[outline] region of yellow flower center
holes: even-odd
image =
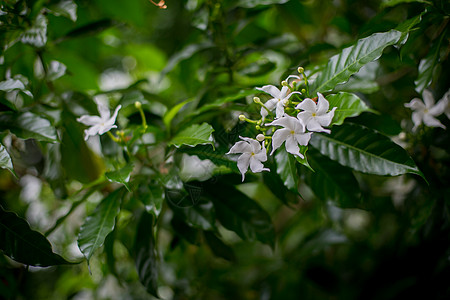
[[[312,116],[315,117],[316,115],[316,113],[312,113]]]
[[[294,129],[293,131],[292,129],[290,132],[291,135],[294,135],[295,133]]]

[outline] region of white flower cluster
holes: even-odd
[[[412,120],[414,124],[413,131],[415,131],[422,123],[429,127],[440,127],[446,130],[446,128],[436,117],[444,113],[450,120],[450,90],[446,92],[442,99],[441,99],[435,104],[434,98],[432,94],[429,90],[424,90],[422,95],[423,97],[423,102],[418,98],[413,98],[410,102],[405,104],[405,107],[409,108],[413,111],[412,116]]]
[[[240,137],[242,141],[237,142],[230,150],[227,154],[237,154],[241,153],[237,161],[238,168],[242,175],[242,182],[245,178],[245,174],[249,167],[253,173],[271,170],[264,168],[263,162],[267,161],[267,152],[266,147],[272,146],[271,156],[284,143],[287,152],[297,156],[303,159],[304,155],[300,151],[300,146],[307,146],[313,132],[321,132],[330,133],[329,129],[323,128],[330,125],[335,113],[336,107],[332,108],[329,112],[329,103],[321,93],[317,93],[317,97],[312,99],[303,96],[307,90],[296,91],[296,83],[300,81],[300,77],[295,75],[290,75],[282,84],[281,90],[272,85],[266,85],[257,89],[269,94],[272,98],[263,104],[257,96],[254,99],[256,103],[261,105],[261,119],[257,120],[250,120],[241,114],[240,120],[256,124],[256,129],[262,132],[256,136],[256,139],[245,137]],[[297,79],[292,86],[288,83],[291,78]],[[299,100],[293,102],[292,97],[296,93]],[[266,119],[271,121],[266,123]],[[302,70],[302,75],[305,76]]]

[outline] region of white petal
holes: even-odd
[[[277,119],[282,118],[285,112],[284,111],[284,106],[282,102],[283,101],[279,101],[276,107],[276,117]]]
[[[273,97],[276,98],[280,98],[281,92],[278,88],[272,85],[266,85],[260,88],[255,88],[269,94]]]
[[[424,102],[426,107],[429,109],[434,106],[435,100],[434,102],[434,98],[432,94],[429,90],[424,90],[422,95],[423,97]]]
[[[109,109],[107,105],[101,101],[96,101],[97,103],[97,108],[100,114],[100,117],[104,120],[106,120],[110,118],[110,113]]]
[[[239,141],[232,146],[232,147],[227,154],[246,153],[250,153],[252,150],[250,144],[244,141]]]
[[[110,126],[101,126],[98,133],[99,135],[103,135],[105,133],[109,131],[113,128],[117,128],[117,126],[116,125],[112,125]]]
[[[440,121],[429,114],[425,114],[423,118],[423,120],[424,124],[430,127],[440,127],[444,129],[446,128]]]
[[[300,145],[307,146],[311,137],[312,133],[308,132],[310,133],[295,134],[294,136],[296,140]]]
[[[321,93],[317,93],[318,97],[317,112],[318,115],[322,115],[326,113],[328,111],[329,107],[329,103],[324,97]]]
[[[333,110],[328,113],[323,115],[319,115],[315,118],[320,125],[323,126],[328,126],[330,125],[334,115],[334,110]]]
[[[237,166],[242,175],[242,181],[244,181],[246,171],[247,171],[249,166],[251,155],[252,154],[247,153],[243,153],[238,159]]]
[[[265,147],[263,145],[263,147],[259,152],[255,153],[254,157],[260,161],[265,162],[267,159],[267,155]]]
[[[93,136],[98,134],[101,129],[101,125],[95,125],[85,130],[85,134],[89,136]]]
[[[311,112],[312,113],[316,113],[316,106],[315,102],[311,99],[309,98],[305,98],[301,103],[296,106],[296,109],[301,109],[305,111]]]
[[[253,156],[250,159],[250,168],[253,173],[260,172],[264,169],[264,165],[257,159]]]
[[[412,115],[412,120],[414,124],[413,131],[422,123],[423,118],[424,114],[421,112],[413,112]]]
[[[294,130],[296,121],[297,122],[299,122],[298,119],[295,118],[290,116],[284,116],[284,117],[277,119],[270,123],[266,124],[266,126],[282,126],[291,130]]]
[[[249,152],[251,153],[252,152],[256,153],[256,152],[260,151],[261,147],[260,143],[254,139],[246,137],[241,137],[240,135],[240,138],[250,144],[251,147]]]
[[[301,78],[299,76],[295,75],[290,75],[284,80],[289,83],[289,81],[291,78],[295,78],[296,79],[301,80]]]
[[[306,124],[306,128],[310,131],[319,132],[325,132],[330,133],[330,131],[326,129],[323,128],[316,119],[317,118],[313,118],[315,117],[311,118],[309,122]]]
[[[291,130],[289,129],[279,129],[275,131],[272,137],[272,147],[271,156],[275,150],[279,148],[291,133]]]
[[[107,127],[111,128],[106,131],[108,131],[112,128],[116,128],[114,127],[113,126],[114,122],[115,123],[118,112],[121,108],[121,105],[119,105],[115,110],[115,111],[112,117],[105,121],[107,122],[104,123],[105,127]]]
[[[288,86],[283,86],[280,92],[280,94],[278,98],[280,99],[284,99],[286,98],[289,91],[290,91]]]
[[[312,113],[308,111],[303,111],[298,114],[297,113],[297,118],[303,125],[307,124],[312,117]]]
[[[271,99],[266,102],[265,105],[266,108],[271,111],[275,108],[278,102],[278,99],[274,98],[275,99]]]
[[[292,95],[296,94],[300,94],[301,96],[301,92],[295,91],[293,93],[292,91],[289,95],[288,94],[286,98],[285,96],[285,99],[289,99]]]
[[[299,149],[297,141],[294,137],[293,134],[286,139],[285,148],[286,146],[286,151],[290,153],[302,157],[300,158],[304,158],[304,156],[303,155],[299,153]]]
[[[438,101],[438,103],[429,109],[429,113],[433,116],[438,116],[444,113],[445,109],[446,109],[448,104],[448,100],[446,98],[442,98],[442,99]]]
[[[408,103],[404,104],[404,106],[413,110],[424,110],[426,109],[425,105],[420,99],[416,98],[414,98]]]
[[[100,124],[102,123],[102,119],[98,116],[92,116],[84,115],[77,119],[77,121],[86,125],[91,126],[95,125]]]

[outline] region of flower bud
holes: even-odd
[[[301,92],[303,94],[305,94],[306,93],[306,89],[302,89]]]
[[[288,82],[284,80],[281,82],[282,87],[283,86],[288,86]]]
[[[304,74],[304,68],[302,67],[298,67],[298,73],[302,74],[303,72]]]
[[[136,108],[137,109],[141,109],[142,105],[141,102],[137,101],[134,103],[134,104]]]
[[[256,139],[260,142],[261,142],[265,140],[265,136],[262,134],[258,134],[256,137]]]
[[[260,125],[257,125],[255,126],[256,130],[260,130],[261,129]]]
[[[241,121],[245,121],[246,118],[245,115],[241,114],[240,116],[239,114],[239,120]]]
[[[258,104],[262,102],[261,101],[259,97],[255,97],[254,96],[253,101]]]

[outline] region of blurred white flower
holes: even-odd
[[[191,156],[184,153],[182,157],[180,170],[179,175],[181,179],[185,182],[191,181],[193,180],[204,181],[212,177],[214,170],[216,166],[211,160],[205,159],[207,160],[201,160],[197,155]]]
[[[108,107],[104,103],[100,101],[96,101],[98,109],[100,116],[94,116],[84,115],[77,119],[77,121],[91,127],[85,130],[85,140],[87,140],[90,136],[94,136],[98,134],[101,135],[107,132],[113,128],[118,128],[114,125],[119,110],[122,108],[120,104],[115,110],[113,116],[110,115],[110,111]]]
[[[265,171],[271,171],[267,168],[264,168],[263,162],[267,161],[267,156],[265,147],[263,142],[261,145],[258,141],[253,139],[244,137],[240,137],[243,141],[237,142],[230,150],[227,154],[235,154],[242,153],[238,159],[237,164],[238,168],[242,175],[242,181],[244,181],[245,175],[249,167],[253,173]]]
[[[273,98],[269,100],[264,104],[266,106],[261,108],[261,115],[263,119],[268,115],[268,111],[264,108],[266,108],[270,111],[276,110],[276,118],[281,118],[284,114],[284,108],[288,102],[289,98],[294,94],[302,94],[298,91],[290,92],[290,91],[288,86],[283,86],[281,91],[276,87],[272,85],[267,85],[256,89],[260,90],[271,95]]]
[[[278,149],[285,141],[285,145],[287,152],[298,156],[304,159],[304,156],[299,152],[299,148],[298,144],[305,146],[307,145],[310,139],[312,133],[305,133],[305,128],[301,121],[294,117],[289,116],[285,116],[265,125],[270,126],[282,126],[285,128],[276,130],[273,135],[272,140],[272,149],[271,156],[276,149]]]
[[[413,111],[412,116],[412,120],[414,124],[413,131],[415,131],[422,123],[429,127],[440,127],[445,129],[446,127],[437,119],[434,117],[441,115],[445,110],[447,105],[447,101],[445,95],[435,106],[435,101],[433,96],[431,92],[427,90],[424,90],[422,95],[424,101],[422,101],[418,98],[413,98],[410,102],[405,104],[405,107],[409,108]]]
[[[304,99],[301,103],[296,106],[296,109],[304,110],[298,114],[297,118],[301,120],[306,127],[307,130],[317,132],[321,132],[330,133],[331,131],[322,127],[329,126],[333,118],[336,107],[335,107],[330,111],[328,112],[329,107],[329,103],[324,97],[321,93],[317,93],[318,97],[317,105],[313,100],[309,98]]]

